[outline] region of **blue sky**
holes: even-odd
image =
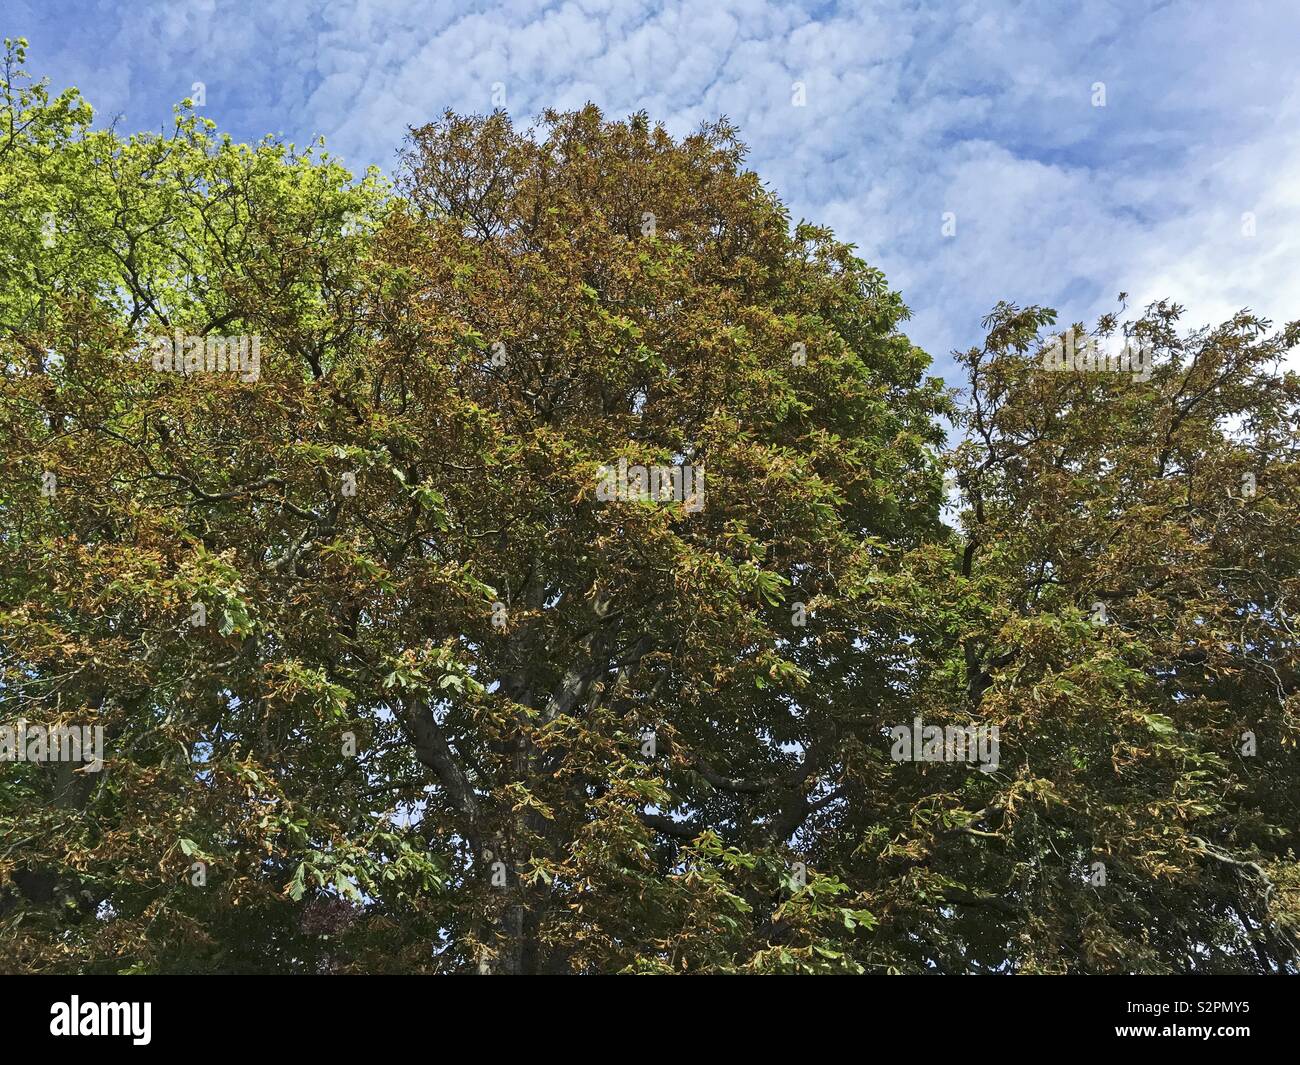
[[[772,3],[759,0],[492,2],[364,0],[0,0],[0,34],[30,39],[30,69],[82,90],[104,122],[116,117],[123,131],[161,128],[195,81],[205,83],[204,114],[242,140],[273,132],[302,144],[318,134],[358,172],[373,163],[388,171],[405,130],[444,110],[489,112],[495,82],[504,85],[506,107],[517,119],[593,101],[613,117],[644,109],[679,135],[723,113],[737,123],[751,148],[750,162],[800,217],[830,225],[886,274],[914,311],[907,330],[949,377],[949,351],[979,341],[979,320],[998,299],[1055,305],[1065,322],[1094,318],[1126,290],[1132,307],[1165,296],[1187,305],[1189,323],[1217,320],[1245,305],[1278,321],[1300,317],[1300,9],[1295,0],[1249,3]],[[795,82],[805,85],[806,106],[793,106]],[[944,233],[947,212],[955,214],[955,234]]]

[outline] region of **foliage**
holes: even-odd
[[[105,769],[20,761],[0,766],[0,967],[21,972],[1041,972],[1294,971],[1300,942],[1296,761],[1297,387],[1274,363],[1300,336],[1248,315],[1184,336],[1170,304],[1097,330],[1146,338],[1158,355],[1151,378],[1045,373],[1035,364],[1052,312],[999,305],[984,346],[961,357],[971,387],[951,395],[900,330],[908,311],[880,274],[821,226],[792,222],[724,121],[677,142],[643,115],[612,123],[591,106],[519,132],[504,115],[444,118],[411,133],[395,188],[372,172],[357,182],[317,146],[238,145],[184,108],[165,137],[96,130],[83,100],[27,79],[21,42],[9,46],[0,129],[0,721],[103,724]],[[892,761],[888,729],[913,721],[999,726],[1000,766]],[[158,372],[150,342],[176,334],[260,337],[260,375]],[[618,463],[702,466],[705,504],[597,499],[598,471]],[[960,505],[946,511],[942,476],[957,474]],[[949,452],[946,418],[966,436]]]

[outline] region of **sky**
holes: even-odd
[[[1188,325],[1219,321],[1245,306],[1280,323],[1300,315],[1300,2],[1166,2],[776,3],[763,0],[594,0],[463,2],[443,0],[0,0],[0,35],[29,38],[29,69],[59,89],[72,85],[124,133],[165,127],[174,104],[203,85],[201,113],[240,140],[274,133],[303,146],[317,135],[358,174],[372,164],[390,173],[406,130],[451,110],[487,113],[501,100],[516,120],[594,102],[611,118],[644,110],[678,136],[724,114],[739,127],[753,167],[799,218],[827,225],[884,272],[914,312],[905,332],[935,358],[936,371],[957,385],[949,352],[981,342],[980,320],[999,300],[1055,306],[1063,324],[1094,319],[1127,291],[1130,309],[1162,297],[1186,305]]]

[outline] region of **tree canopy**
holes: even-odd
[[[1300,964],[1300,693],[1300,379],[1280,364],[1300,335],[1243,311],[1217,328],[1186,329],[1169,301],[1066,332],[1150,353],[1150,373],[1045,371],[1042,356],[1062,337],[1051,309],[999,304],[951,390],[901,330],[909,312],[883,276],[824,227],[792,220],[725,120],[678,141],[643,114],[612,122],[591,106],[518,129],[505,114],[443,117],[411,132],[392,183],[375,170],[357,180],[319,145],[237,144],[183,105],[166,133],[128,136],[94,126],[88,104],[27,77],[23,42],[7,44],[0,124],[0,724],[103,727],[103,769],[42,757],[0,762],[0,969],[22,972],[1295,972]],[[897,757],[895,737],[915,724],[993,737],[992,758]],[[654,467],[663,493],[637,497],[636,469]]]

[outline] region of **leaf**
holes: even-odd
[[[1176,726],[1172,719],[1165,715],[1154,713],[1143,714],[1143,719],[1153,733],[1164,735],[1176,732]]]
[[[290,898],[296,902],[302,899],[306,891],[305,872],[305,863],[299,863],[291,880],[287,888],[287,892]]]

